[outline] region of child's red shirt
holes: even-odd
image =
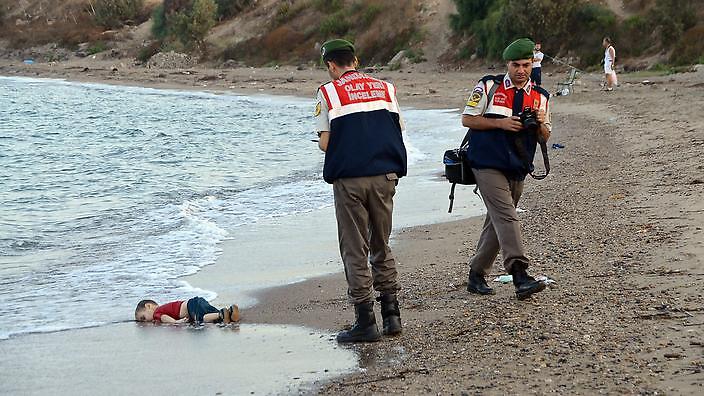
[[[166,315],[176,320],[180,319],[180,312],[181,306],[184,301],[174,301],[158,306],[154,312],[153,317],[154,321],[161,322],[162,315]]]

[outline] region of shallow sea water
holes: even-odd
[[[0,304],[4,310],[0,331],[0,347],[10,337],[13,344],[38,333],[104,326],[131,320],[136,302],[147,297],[163,302],[200,295],[209,299],[217,298],[217,290],[201,290],[188,283],[183,276],[195,274],[220,259],[224,242],[232,249],[249,249],[254,240],[259,252],[288,257],[280,262],[251,260],[233,263],[232,271],[243,274],[240,284],[229,284],[242,307],[256,303],[249,293],[260,288],[289,283],[325,273],[342,271],[335,248],[316,253],[316,240],[286,230],[325,230],[335,239],[331,187],[321,180],[323,156],[313,141],[312,99],[236,95],[76,83],[54,80],[0,77],[0,97],[4,98],[0,128]],[[446,214],[449,184],[442,179],[442,152],[458,144],[464,134],[456,111],[403,109],[408,131],[405,138],[409,154],[409,176],[401,180],[396,197],[395,228],[448,220],[480,214],[481,202],[468,191],[459,193],[454,214]],[[267,245],[267,235],[278,238]]]

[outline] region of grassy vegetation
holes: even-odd
[[[668,64],[658,63],[645,70],[636,71],[632,73],[633,76],[639,78],[643,78],[665,76],[680,73],[691,71],[691,65],[683,66],[673,66]]]
[[[219,20],[230,18],[240,13],[253,4],[254,0],[216,0],[217,10],[217,15]]]
[[[546,53],[577,58],[581,67],[596,67],[603,56],[601,40],[606,34],[614,39],[620,64],[627,58],[657,56],[668,64],[660,67],[678,71],[678,66],[704,62],[704,9],[701,0],[623,0],[624,7],[632,16],[622,19],[596,0],[454,0],[458,12],[448,22],[456,34],[458,58],[469,59],[474,55],[497,60],[507,43],[518,37],[528,36],[543,43]],[[362,64],[386,64],[399,50],[405,50],[412,63],[425,61],[421,47],[423,37],[416,1],[378,0],[283,0],[275,3],[268,20],[269,32],[226,48],[216,55],[225,59],[245,60],[251,64],[315,62],[319,55],[315,46],[331,38],[343,37],[354,42]],[[136,24],[149,18],[148,12],[157,0],[26,0],[31,5],[26,17],[15,24],[18,2],[0,1],[0,36],[7,40],[11,47],[20,48],[52,43],[72,49],[85,42],[93,43],[90,49],[98,52],[107,48],[109,38],[100,34],[106,29],[115,29],[127,24]],[[253,0],[162,0],[153,11],[153,34],[157,42],[140,49],[139,58],[146,59],[160,50],[195,51],[206,52],[205,38],[216,23],[235,17],[260,3]],[[8,11],[14,16],[9,21],[2,17]]]
[[[160,41],[160,48],[166,50],[173,50],[179,52],[199,50],[203,56],[208,52],[205,43],[205,38],[209,32],[221,19],[233,17],[253,4],[253,0],[165,0],[152,11],[152,35]],[[140,58],[147,58],[153,55],[155,47],[151,46],[147,48],[143,48],[140,53]]]
[[[136,58],[141,62],[145,62],[149,60],[153,56],[161,51],[162,47],[161,41],[154,41],[148,45],[141,48],[138,53]]]
[[[699,25],[686,31],[674,47],[674,50],[670,58],[670,62],[674,65],[683,65],[695,63],[704,64],[704,25]]]
[[[320,34],[326,37],[339,36],[343,36],[351,30],[352,24],[349,19],[348,15],[344,9],[327,16],[320,22],[319,29]]]
[[[50,25],[43,20],[34,20],[22,25],[17,25],[6,23],[0,27],[0,37],[5,38],[11,48],[25,48],[42,45],[50,43],[55,43],[63,47],[74,49],[81,43],[99,40],[102,32],[103,28],[95,24],[94,18],[87,14],[78,14],[75,18],[75,22],[72,20],[59,20]]]
[[[89,47],[87,51],[89,55],[91,55],[102,52],[108,49],[107,45],[104,41],[100,40],[95,42]]]
[[[136,21],[140,16],[144,7],[144,0],[96,0],[92,4],[95,20],[97,24],[106,28],[111,29],[119,28],[127,23]]]
[[[544,48],[554,54],[579,54],[581,66],[596,65],[603,56],[600,40],[606,35],[615,40],[619,58],[647,55],[675,49],[670,60],[673,64],[685,64],[698,61],[701,57],[704,40],[704,24],[699,24],[695,5],[699,0],[629,0],[624,3],[628,9],[638,9],[643,11],[621,22],[611,10],[600,4],[583,0],[524,0],[519,2],[507,0],[454,0],[458,13],[452,16],[450,23],[456,33],[465,37],[465,46],[458,51],[460,58],[467,58],[475,53],[481,57],[498,59],[506,44],[519,37],[527,36],[542,42]]]
[[[226,48],[222,53],[222,59],[247,59],[256,64],[264,65],[272,59],[280,63],[286,63],[315,61],[319,56],[313,46],[332,38],[345,38],[353,41],[357,49],[357,54],[363,64],[385,63],[401,49],[413,49],[414,61],[420,61],[424,59],[418,48],[414,48],[421,40],[421,34],[415,22],[417,17],[413,2],[402,2],[387,0],[288,0],[280,2],[276,9],[271,22],[272,30],[262,37],[251,39]]]

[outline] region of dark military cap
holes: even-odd
[[[348,41],[343,39],[335,39],[325,42],[321,47],[321,60],[324,61],[327,55],[333,52],[345,50],[354,53],[355,51],[354,45]]]
[[[509,61],[513,60],[528,59],[533,59],[533,52],[535,45],[533,41],[527,38],[522,38],[516,40],[507,46],[503,52],[503,59]]]

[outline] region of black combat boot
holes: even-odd
[[[377,298],[381,305],[381,312],[383,320],[383,335],[396,335],[401,333],[402,329],[399,306],[396,294],[383,294]]]
[[[467,290],[472,293],[483,295],[495,294],[494,290],[490,287],[488,285],[483,275],[480,274],[472,270],[470,270],[468,278]]]
[[[529,276],[524,268],[517,268],[512,271],[513,282],[516,290],[517,299],[522,300],[527,298],[534,294],[544,290],[546,286],[544,282],[535,280],[533,277]]]
[[[356,321],[351,329],[338,333],[337,338],[337,342],[342,343],[367,342],[374,342],[380,340],[381,336],[378,330],[373,309],[374,302],[355,304],[355,313]]]

